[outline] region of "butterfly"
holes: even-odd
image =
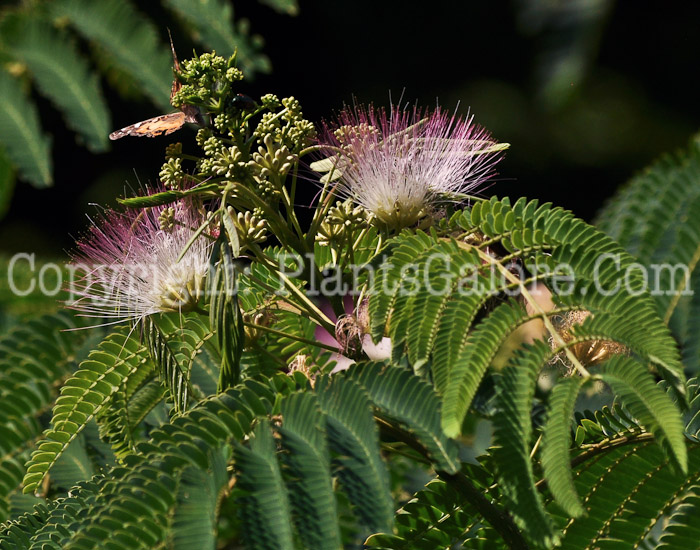
[[[161,135],[168,135],[180,129],[186,122],[193,123],[202,124],[202,118],[198,108],[191,105],[182,105],[181,110],[176,112],[158,116],[133,124],[112,132],[109,136],[109,140],[116,140],[126,136],[143,137],[155,137]],[[175,77],[172,84],[170,98],[172,103],[173,96],[180,90],[182,85]],[[171,37],[171,46],[174,62],[174,70],[176,73],[180,71],[180,67]]]

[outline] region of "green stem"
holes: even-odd
[[[646,432],[636,434],[632,434],[627,436],[622,436],[612,439],[607,439],[588,447],[581,453],[575,457],[570,462],[570,467],[573,468],[600,454],[607,452],[618,447],[636,443],[651,443],[654,439],[653,434]],[[542,490],[546,484],[546,480],[543,478],[536,482],[535,486],[538,490]]]
[[[291,187],[289,195],[291,204],[294,205],[296,194],[297,183],[298,175],[298,167],[299,165],[297,161],[293,166],[293,171],[292,178]]]
[[[304,234],[295,213],[292,200],[285,186],[281,186],[283,194],[283,200],[287,213],[288,218],[291,222],[293,226],[296,231],[299,238],[299,242],[303,244],[305,252],[309,250],[308,243],[304,238]]]
[[[332,190],[336,188],[334,184],[330,193],[329,188],[332,182],[327,182],[322,189],[318,202],[319,206],[315,211],[307,236],[308,239],[314,239],[322,222],[332,205],[332,200],[333,196]]]
[[[644,442],[653,441],[654,437],[652,433],[642,432],[642,433],[619,437],[614,439],[609,439],[593,445],[571,460],[571,467],[573,468],[582,463],[599,454],[621,446],[639,442]]]

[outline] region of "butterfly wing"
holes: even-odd
[[[154,137],[162,135],[167,135],[178,130],[187,122],[203,125],[203,121],[200,111],[197,107],[190,105],[181,105],[181,111],[173,113],[158,116],[136,123],[113,132],[109,136],[110,140],[116,140],[126,136],[145,137]],[[177,79],[177,75],[180,71],[180,65],[176,55],[171,36],[170,40],[173,57],[174,65],[173,69],[176,74],[171,87],[171,103],[175,94],[180,90],[182,85]]]
[[[155,137],[161,135],[167,135],[180,129],[185,124],[187,116],[184,112],[180,111],[155,117],[136,123],[113,132],[109,136],[110,140],[116,140],[126,136],[143,137]]]

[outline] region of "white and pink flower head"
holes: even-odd
[[[430,212],[441,202],[462,200],[495,174],[494,168],[507,144],[496,144],[486,130],[473,123],[473,116],[462,118],[438,108],[433,110],[405,109],[393,106],[389,109],[359,106],[341,111],[337,123],[324,125],[320,148],[324,155],[333,161],[333,165],[316,163],[330,173],[325,176],[326,180],[340,178],[335,191],[341,197],[350,198],[370,212],[382,224],[397,229],[411,225]]]
[[[69,290],[78,298],[67,305],[87,316],[136,321],[158,312],[186,311],[195,308],[203,290],[203,282],[208,270],[212,240],[201,235],[183,252],[202,221],[200,215],[190,202],[180,201],[172,205],[158,206],[142,209],[131,209],[124,212],[108,211],[92,224],[86,238],[78,242],[72,264],[84,273],[82,278],[75,282]]]

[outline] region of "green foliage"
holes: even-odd
[[[599,215],[597,222],[601,229],[615,238],[649,270],[650,281],[659,314],[665,319],[682,345],[684,366],[695,374],[700,368],[700,314],[700,294],[691,291],[700,285],[700,221],[696,213],[700,207],[700,142],[697,137],[691,141],[687,151],[665,156],[631,181],[609,202]]]
[[[192,389],[190,383],[190,366],[194,357],[193,353],[178,354],[169,345],[169,336],[161,327],[158,321],[150,319],[144,323],[144,339],[150,356],[159,369],[160,377],[166,384],[176,412],[185,411],[191,398]],[[194,349],[197,349],[196,343]]]
[[[521,199],[511,206],[509,201],[493,199],[475,205],[470,213],[456,215],[454,221],[468,233],[483,232],[482,244],[476,245],[419,233],[398,238],[374,285],[377,292],[370,297],[370,310],[375,340],[386,331],[392,338],[395,359],[405,353],[418,374],[430,363],[433,348],[432,366],[427,374],[444,393],[443,426],[448,434],[456,435],[486,369],[514,330],[531,319],[544,318],[545,314],[527,293],[538,282],[554,289],[555,312],[561,315],[584,308],[594,313],[572,329],[569,342],[556,341],[551,352],[543,360],[565,351],[579,342],[604,339],[618,342],[657,366],[661,374],[677,386],[682,377],[682,368],[672,338],[657,315],[649,294],[638,292],[640,280],[630,277],[628,287],[621,284],[626,276],[625,268],[634,262],[613,241],[563,210]],[[503,263],[492,260],[483,250],[498,243],[508,251],[507,262],[520,258],[530,274],[522,284],[508,273]],[[536,311],[533,315],[514,301],[493,301],[494,296],[523,289],[526,301]],[[612,299],[603,300],[594,290],[596,284],[604,289],[621,287]],[[410,274],[411,270],[430,273],[430,280],[421,286]],[[492,310],[470,330],[470,326],[480,310],[491,303]],[[619,261],[596,264],[602,253],[616,254]],[[573,281],[563,288],[558,277],[573,277]],[[632,326],[619,321],[633,314],[636,322]],[[558,266],[567,264],[574,273],[563,273]],[[392,289],[393,293],[383,293],[379,289]]]
[[[225,447],[220,449],[218,453],[214,453],[211,460],[211,470],[207,471],[197,468],[189,468],[185,470],[180,481],[177,506],[172,519],[173,532],[172,537],[172,548],[184,550],[200,547],[205,548],[215,548],[217,535],[217,515],[220,497],[228,483],[226,466],[231,454],[229,448]]]
[[[363,531],[390,528],[393,507],[385,464],[381,457],[378,432],[372,418],[372,407],[382,407],[352,375],[318,379],[314,390],[303,376],[290,377],[279,374],[270,379],[250,380],[214,397],[208,398],[160,427],[151,430],[149,438],[136,443],[131,454],[124,455],[122,467],[105,460],[96,481],[100,498],[95,500],[81,489],[71,491],[70,517],[54,514],[54,506],[64,510],[61,498],[5,525],[0,531],[2,548],[28,548],[32,545],[20,542],[20,531],[40,541],[43,533],[53,529],[52,548],[83,548],[94,542],[108,528],[115,547],[149,548],[168,538],[176,548],[186,548],[195,538],[213,549],[215,527],[228,479],[226,468],[232,447],[237,472],[235,489],[230,497],[239,504],[242,524],[255,534],[249,541],[254,548],[295,548],[293,541],[298,535],[306,548],[339,548],[341,528],[335,513],[335,477],[348,495]],[[59,461],[52,457],[52,484],[69,477],[66,472],[87,460],[84,445],[66,447],[78,453],[55,475],[68,452],[64,446]],[[116,334],[103,342],[100,357],[134,354],[127,339],[121,354],[114,345]],[[413,394],[412,378],[393,389],[396,400]],[[432,426],[438,426],[437,410],[422,412],[433,417]],[[78,379],[87,366],[85,361],[72,379]],[[29,483],[34,483],[35,469],[30,465]],[[43,457],[34,454],[34,463],[43,466]],[[165,522],[162,514],[172,515],[172,523]],[[46,442],[39,447],[49,454]],[[88,361],[97,362],[94,352]]]
[[[398,415],[397,407],[409,396],[424,397],[416,394],[416,377],[391,377],[392,372],[406,372],[385,365],[390,386],[373,384],[378,364],[365,363],[344,375],[317,379],[313,393],[295,393],[282,400],[280,409],[282,422],[278,429],[282,454],[278,466],[274,461],[274,447],[268,425],[260,425],[248,449],[244,447],[235,452],[242,457],[242,515],[247,533],[251,533],[250,546],[256,548],[289,548],[286,528],[280,526],[294,522],[304,548],[340,548],[340,528],[335,514],[336,502],[332,489],[335,475],[346,493],[363,529],[381,530],[390,528],[393,508],[389,490],[387,472],[379,451],[379,438],[371,413],[371,404],[385,414]],[[426,439],[440,439],[438,410],[428,406],[403,412],[405,434],[422,430]],[[431,426],[439,432],[428,433],[426,426]],[[286,481],[286,488],[281,488],[282,479]]]
[[[297,512],[296,525],[303,547],[315,550],[336,548],[340,546],[340,530],[336,520],[337,513],[330,468],[330,458],[326,439],[322,430],[323,422],[317,400],[311,393],[296,393],[286,398],[281,405],[281,411],[283,422],[279,429],[284,453],[284,466],[292,481],[289,488],[290,502]]]
[[[25,493],[34,492],[43,481],[51,468],[89,421],[93,419],[108,400],[130,376],[147,363],[146,349],[135,337],[124,330],[110,335],[100,345],[97,350],[93,351],[80,367],[64,384],[54,407],[50,428],[44,433],[36,451],[33,452],[23,483]]]
[[[249,446],[240,446],[236,448],[236,462],[240,477],[238,483],[239,489],[245,493],[240,496],[242,521],[249,533],[250,546],[254,548],[287,550],[294,548],[288,498],[276,456],[276,448],[272,433],[267,422],[261,422],[256,428]]]
[[[697,511],[697,484],[700,480],[699,464],[700,448],[696,443],[689,448],[688,476],[676,471],[657,445],[652,443],[650,434],[642,429],[624,410],[617,406],[612,410],[605,408],[599,411],[578,413],[576,423],[579,443],[575,444],[571,452],[574,485],[582,503],[583,513],[573,519],[557,504],[540,480],[535,485],[562,536],[560,548],[617,548],[642,547],[642,541],[649,541],[650,532],[660,529],[659,545],[649,544],[653,548],[673,548],[667,544],[678,544],[679,548],[694,548],[698,540],[691,538],[696,529],[692,514]],[[476,505],[460,483],[442,475],[420,491],[398,512],[395,533],[374,534],[367,542],[370,548],[393,549],[447,548],[461,545],[466,548],[528,548],[524,539],[509,539],[507,525],[498,522],[508,516],[496,516],[489,521],[485,515],[490,509]],[[491,454],[481,458],[482,464],[463,466],[461,474],[491,502],[502,502],[501,486],[494,477]],[[537,549],[553,547],[534,545]]]
[[[612,449],[602,455],[583,463],[575,469],[576,484],[582,495],[587,514],[568,523],[562,539],[562,547],[569,548],[621,547],[622,540],[627,547],[638,545],[648,536],[651,529],[685,499],[699,479],[700,449],[696,446],[689,451],[688,477],[674,472],[669,462],[656,447],[648,442],[641,441]]]
[[[394,533],[386,532],[373,535],[365,542],[369,548],[400,550],[431,550],[435,548],[449,548],[464,545],[485,525],[480,525],[484,520],[475,504],[461,492],[457,485],[440,476],[430,481],[405,504],[397,511]],[[498,497],[493,475],[483,464],[464,464],[459,475],[492,498]],[[515,541],[512,547],[518,548]]]
[[[171,78],[172,57],[160,42],[156,25],[143,17],[131,3],[108,0],[96,6],[84,0],[61,0],[50,5],[51,15],[55,18],[65,18],[81,35],[110,53],[117,68],[130,74],[145,94],[162,109],[169,108],[169,95]]]
[[[9,497],[16,491],[26,471],[25,462],[41,431],[40,418],[51,405],[56,397],[58,386],[64,377],[70,373],[76,360],[82,353],[81,349],[88,335],[86,331],[61,332],[83,325],[70,315],[63,313],[38,318],[13,329],[0,339],[0,462],[0,518],[7,519],[9,511]]]
[[[531,419],[529,414],[535,391],[535,380],[539,370],[541,357],[546,354],[546,347],[542,343],[534,347],[534,353],[519,352],[510,364],[503,369],[500,385],[502,404],[494,418],[494,459],[497,466],[501,487],[507,499],[507,504],[512,507],[516,521],[520,527],[537,546],[549,547],[558,544],[558,538],[554,533],[552,524],[546,513],[535,487],[535,478],[530,457],[530,443],[532,435]]]
[[[669,525],[666,527],[664,535],[660,538],[659,550],[684,549],[691,549],[700,534],[697,523],[694,520],[700,512],[700,497],[697,488],[692,488],[684,497],[669,520]]]
[[[585,379],[578,377],[571,377],[563,381],[554,388],[550,397],[549,410],[546,424],[543,430],[542,455],[541,461],[544,474],[548,482],[549,489],[558,503],[570,516],[575,517],[582,515],[583,509],[573,483],[572,475],[569,465],[569,449],[571,445],[571,427],[576,401]]]
[[[234,228],[230,234],[222,224],[221,235],[216,244],[210,263],[210,324],[217,337],[219,347],[222,357],[220,373],[217,389],[221,391],[236,384],[240,378],[240,366],[245,339],[244,322],[235,289],[237,281],[237,276],[233,259],[239,255],[238,242],[233,249],[225,235],[233,234],[237,240],[237,234]]]
[[[0,114],[0,140],[8,155],[16,165],[22,176],[38,187],[46,187],[52,184],[50,149],[50,139],[41,133],[37,108],[28,100],[19,83],[3,70],[0,74],[0,93],[3,98],[4,106]]]
[[[90,73],[88,65],[68,38],[59,32],[46,21],[25,17],[6,18],[2,26],[3,37],[6,42],[9,54],[14,58],[25,65],[42,94],[52,100],[65,116],[67,126],[79,133],[89,149],[95,152],[105,151],[108,144],[107,136],[111,130],[107,107],[98,84],[97,75]]]
[[[458,447],[455,442],[445,437],[439,425],[440,401],[430,385],[412,375],[409,371],[379,363],[369,363],[364,365],[352,366],[348,374],[367,390],[372,401],[382,409],[386,415],[397,421],[409,429],[424,448],[439,469],[452,473],[456,471],[459,465],[458,454]]]
[[[560,535],[538,490],[537,467],[532,458],[534,438],[530,416],[540,371],[555,357],[563,359],[575,373],[576,379],[562,378],[563,389],[555,385],[547,420],[538,436],[543,438],[542,467],[558,504],[574,516],[587,514],[574,484],[568,450],[571,440],[567,423],[584,383],[598,379],[606,381],[625,406],[656,438],[669,459],[682,474],[688,465],[680,415],[670,395],[656,387],[647,363],[669,382],[672,392],[683,396],[683,370],[675,343],[656,311],[655,303],[643,289],[643,279],[626,271],[635,261],[610,239],[563,210],[521,199],[514,204],[493,199],[475,204],[469,213],[457,214],[447,224],[467,232],[440,237],[437,233],[406,232],[391,243],[369,297],[374,341],[385,335],[391,337],[394,361],[407,360],[416,375],[430,379],[442,396],[442,425],[448,435],[458,436],[485,373],[499,359],[505,366],[497,380],[498,392],[491,406],[496,409],[493,458],[504,503],[529,540],[542,548],[556,544]],[[611,359],[594,375],[580,346],[602,341],[613,350],[624,350],[633,357]],[[541,342],[508,352],[520,326],[540,318],[551,345]],[[553,315],[565,316],[584,308],[592,314],[568,328],[565,339],[549,318]],[[531,294],[540,283],[553,291],[554,310],[545,312]],[[508,262],[516,262],[526,268],[526,286],[510,274]],[[499,297],[510,293],[514,288],[528,307]],[[500,248],[505,250],[502,260],[486,251]],[[618,289],[605,299],[598,289]],[[571,273],[561,271],[561,265],[570,266]],[[567,285],[560,284],[563,275],[569,276]],[[419,279],[419,273],[429,273],[429,278]]]
[[[631,360],[618,356],[607,362],[601,373],[601,379],[607,383],[626,406],[636,419],[655,435],[656,440],[660,443],[674,463],[683,472],[687,471],[687,459],[686,442],[683,433],[683,424],[678,410],[668,398],[665,392],[656,386],[652,377]]]
[[[390,496],[390,487],[387,472],[379,451],[379,441],[377,428],[372,415],[371,403],[365,391],[350,378],[342,380],[338,379],[323,378],[317,381],[316,388],[320,407],[325,416],[329,447],[334,454],[333,467],[342,486],[362,523],[374,532],[390,529],[393,516],[393,502]]]
[[[605,337],[639,349],[641,355],[658,364],[663,373],[671,379],[681,377],[682,369],[668,332],[655,314],[652,302],[647,294],[633,295],[637,281],[632,279],[632,289],[623,289],[610,300],[600,300],[593,291],[595,262],[603,252],[619,254],[619,270],[603,263],[598,282],[603,288],[613,288],[625,277],[624,268],[634,261],[609,239],[563,210],[519,199],[512,207],[509,202],[493,200],[475,204],[470,215],[457,216],[457,223],[473,234],[476,229],[485,232],[486,241],[479,247],[417,233],[398,239],[375,284],[375,289],[393,289],[393,294],[378,292],[369,300],[375,341],[386,330],[391,338],[397,356],[404,348],[417,372],[427,365],[435,348],[430,375],[439,390],[444,392],[443,426],[451,434],[456,434],[486,368],[506,339],[515,328],[543,314],[530,315],[516,303],[505,302],[499,305],[470,332],[469,327],[479,311],[495,296],[519,286],[503,274],[504,266],[494,263],[493,271],[482,267],[485,257],[480,248],[492,247],[499,243],[511,252],[506,258],[510,261],[519,257],[531,271],[539,271],[525,281],[530,289],[535,282],[545,283],[556,289],[552,281],[570,273],[557,272],[557,266],[565,262],[574,269],[575,282],[553,298],[558,302],[556,311],[561,314],[584,307],[596,314],[576,328],[578,339]],[[411,286],[410,269],[420,272],[429,261],[430,280],[423,287]],[[616,321],[632,309],[636,309],[639,326],[623,326]],[[551,250],[551,255],[543,256],[542,250]],[[386,322],[391,313],[391,322],[386,328]],[[566,347],[577,343],[573,339]],[[567,245],[559,244],[563,238]]]

